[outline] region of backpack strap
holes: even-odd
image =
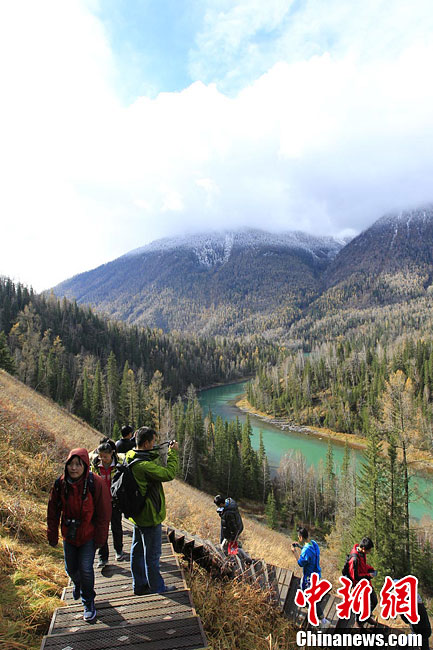
[[[93,497],[95,494],[95,486],[94,473],[90,471],[89,470],[88,477],[88,486],[89,490]]]

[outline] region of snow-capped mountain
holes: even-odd
[[[317,296],[320,290],[322,272],[345,244],[330,237],[317,237],[300,232],[290,232],[278,234],[249,229],[240,231],[211,232],[161,239],[126,254],[110,263],[66,281],[54,288],[56,295],[77,299],[79,303],[89,303],[113,317],[168,330],[192,331],[206,333],[241,333],[283,326],[304,305]]]
[[[226,263],[229,258],[233,248],[244,249],[254,249],[258,250],[263,247],[272,247],[303,250],[319,260],[326,259],[333,259],[347,241],[325,236],[319,237],[298,231],[278,233],[272,233],[254,229],[245,229],[236,231],[206,232],[161,239],[129,252],[126,256],[137,255],[153,252],[165,252],[175,250],[188,250],[193,251],[201,265],[208,267]]]
[[[235,335],[267,332],[270,336],[282,334],[295,321],[305,315],[316,318],[326,315],[329,310],[396,303],[420,297],[433,288],[433,205],[386,215],[347,244],[329,237],[317,237],[299,232],[290,232],[277,234],[256,230],[214,232],[162,239],[135,250],[107,264],[66,281],[54,289],[56,295],[76,298],[79,303],[88,303],[112,317],[134,323],[189,333]]]

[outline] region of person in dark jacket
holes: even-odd
[[[221,519],[220,542],[222,550],[227,554],[230,553],[229,547],[229,543],[235,543],[236,550],[234,552],[241,560],[248,564],[252,563],[253,561],[249,554],[242,548],[242,544],[238,539],[244,527],[242,519],[236,501],[230,497],[225,498],[218,494],[214,499],[214,502],[217,507],[217,511]]]
[[[107,539],[111,513],[111,498],[102,478],[89,473],[89,455],[85,448],[76,448],[69,453],[62,476],[55,483],[50,493],[47,514],[47,536],[49,544],[55,548],[59,538],[59,522],[63,541],[65,568],[74,585],[73,594],[75,600],[81,597],[84,608],[84,620],[90,622],[96,618],[93,563],[96,549],[104,545]]]
[[[118,462],[118,457],[111,444],[109,439],[104,439],[91,456],[91,471],[104,479],[105,484],[111,496],[111,480],[116,471],[116,466]],[[112,505],[111,530],[116,559],[119,562],[124,559],[123,544],[122,513],[114,504]],[[103,569],[108,563],[109,553],[108,540],[103,546],[98,549],[99,562],[97,567]]]
[[[310,587],[311,574],[316,572],[321,579],[320,554],[320,550],[316,541],[309,538],[309,532],[305,527],[299,526],[297,530],[298,536],[298,542],[292,542],[291,549],[297,560],[298,565],[303,569],[303,577],[300,589],[304,590]],[[322,627],[327,627],[331,622],[324,617],[323,609],[320,603],[316,603],[316,610]],[[299,551],[299,557],[296,556]]]
[[[401,615],[402,620],[409,625],[412,633],[415,634],[421,634],[422,638],[422,645],[420,646],[421,650],[429,650],[429,641],[432,631],[428,613],[419,593],[417,595],[417,606],[419,618],[418,623],[412,623],[405,615]],[[398,581],[396,578],[394,582]]]
[[[131,425],[124,425],[121,429],[121,439],[117,440],[116,445],[116,451],[119,455],[120,453],[125,454],[131,449],[135,448],[135,439]]]
[[[231,542],[237,541],[240,534],[244,528],[242,519],[236,501],[229,497],[225,498],[220,495],[214,497],[214,502],[217,507],[217,511],[221,519],[220,543],[224,545],[224,540]]]
[[[349,559],[349,576],[354,586],[363,579],[371,580],[377,573],[373,567],[367,563],[367,555],[374,547],[373,541],[368,537],[364,537],[361,541],[352,548]],[[378,602],[377,596],[373,588],[370,597],[370,612],[372,613]],[[359,619],[360,615],[356,613],[356,622],[360,628],[366,623],[373,625],[377,623],[371,615],[366,621],[360,622]]]

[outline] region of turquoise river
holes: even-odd
[[[262,431],[264,443],[271,470],[275,473],[282,457],[288,452],[298,450],[305,456],[307,464],[318,466],[320,460],[324,461],[328,443],[328,438],[289,431],[284,431],[273,425],[254,416],[250,416],[253,432],[252,443],[254,448],[258,449],[259,439],[259,432]],[[210,409],[215,417],[220,416],[225,420],[235,420],[237,416],[244,423],[247,414],[235,406],[236,401],[244,394],[246,381],[205,390],[198,393],[204,416]],[[414,495],[410,505],[411,515],[419,519],[424,515],[433,516],[433,479],[426,475],[416,474],[411,477],[411,485]],[[336,468],[340,466],[343,455],[343,445],[338,441],[332,440],[333,451]],[[358,466],[362,462],[363,454],[361,450],[352,448],[352,452]]]

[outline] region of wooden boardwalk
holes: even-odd
[[[54,613],[48,634],[43,638],[41,650],[110,650],[121,648],[128,650],[197,650],[208,646],[200,620],[195,611],[190,592],[187,588],[181,567],[168,539],[163,536],[162,555],[160,565],[165,584],[175,586],[177,590],[162,594],[139,596],[133,594],[129,558],[133,526],[124,519],[124,551],[127,559],[120,562],[116,561],[110,532],[109,538],[110,562],[102,571],[96,568],[98,558],[95,559],[95,582],[97,618],[93,623],[86,623],[83,619],[83,608],[81,602],[72,600],[72,586],[66,587],[61,597],[67,606],[57,609]]]
[[[219,546],[214,545],[210,540],[200,538],[182,530],[175,529],[168,527],[168,536],[176,552],[181,553],[189,560],[194,561],[210,570],[237,580],[255,584],[268,594],[270,600],[294,626],[300,629],[318,631],[315,627],[310,625],[308,621],[308,609],[298,607],[295,603],[295,597],[301,582],[301,576],[288,569],[275,566],[262,560],[253,560],[250,564],[240,560],[238,556],[226,556]],[[324,597],[322,604],[324,611],[324,615],[330,622],[329,626],[321,631],[332,630],[342,632],[352,630],[355,622],[354,616],[347,620],[338,618],[336,607],[341,600],[332,594]],[[389,634],[404,634],[408,632],[408,627],[395,627],[378,623],[374,626],[365,625],[365,631],[380,631],[386,639]]]

